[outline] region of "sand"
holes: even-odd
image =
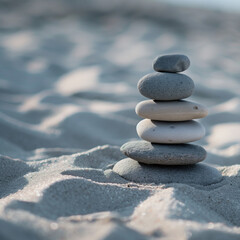
[[[240,239],[240,110],[240,66],[240,33],[239,26],[240,15],[200,9],[175,7],[153,1],[82,1],[29,1],[24,2],[8,1],[1,3],[0,12],[0,206],[0,239],[108,239]],[[139,101],[146,100],[137,91],[137,82],[144,75],[152,72],[152,61],[157,55],[176,52],[188,55],[191,61],[191,67],[185,72],[195,81],[196,89],[190,100],[196,101],[209,107],[209,116],[199,121],[206,126],[206,137],[198,142],[208,150],[208,156],[205,163],[215,167],[221,172],[223,179],[218,183],[204,186],[196,184],[173,183],[163,184],[140,184],[127,181],[112,171],[113,165],[124,157],[119,148],[125,142],[138,139],[135,128],[140,118],[135,113],[134,108]]]

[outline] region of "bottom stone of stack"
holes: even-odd
[[[217,183],[222,180],[222,176],[217,169],[214,168],[202,163],[194,165],[178,166],[169,166],[151,165],[138,162],[130,158],[125,158],[114,165],[113,171],[118,174],[125,179],[131,181],[138,183],[153,183],[157,184],[176,183],[194,184],[203,185],[208,185]]]
[[[207,153],[206,153],[205,149],[200,146],[192,144],[162,144],[152,143],[145,141],[132,141],[126,143],[121,147],[121,151],[127,156],[139,162],[148,164],[169,165],[185,165],[194,164],[203,161],[206,157]]]

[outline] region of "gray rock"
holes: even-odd
[[[190,64],[190,61],[188,57],[184,55],[178,54],[174,54],[172,55],[168,55],[158,56],[153,62],[153,69],[158,72],[169,72],[173,73],[180,72],[184,71],[189,68]]]
[[[152,73],[145,76],[139,80],[138,85],[138,89],[141,94],[146,97],[151,99],[165,101],[178,100],[186,98],[192,95],[192,94],[194,90],[194,83],[192,79],[187,76],[183,74],[165,73]]]
[[[150,165],[138,162],[129,158],[125,158],[114,165],[113,171],[117,173],[125,179],[131,181],[138,183],[153,183],[157,184],[176,183],[193,184],[204,185],[208,185],[220,182],[222,180],[222,176],[217,169],[209,166],[202,163],[193,165],[181,166],[170,166]]]
[[[127,156],[139,162],[147,164],[170,165],[185,165],[194,164],[203,161],[206,157],[207,153],[206,153],[205,149],[200,146],[195,145],[191,144],[156,144],[145,141],[132,141],[126,143],[121,147],[121,151]]]

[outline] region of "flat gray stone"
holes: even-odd
[[[165,101],[178,100],[186,98],[192,95],[192,94],[194,90],[194,83],[192,79],[187,76],[183,74],[165,73],[152,73],[145,76],[139,80],[138,85],[138,89],[141,94],[146,97],[151,99]]]
[[[190,64],[190,61],[188,57],[184,55],[178,54],[171,54],[173,55],[168,55],[158,56],[153,62],[153,69],[158,72],[169,72],[173,73],[180,72],[184,71],[189,68]]]
[[[117,173],[122,177],[127,180],[132,181],[138,183],[153,183],[157,184],[176,183],[207,185],[214,184],[219,182],[222,180],[222,176],[217,169],[209,166],[202,163],[193,165],[181,166],[170,166],[150,165],[138,162],[129,158],[125,158],[114,165],[113,171]]]
[[[170,165],[185,165],[194,164],[203,161],[206,157],[207,153],[206,153],[205,149],[200,146],[195,145],[191,144],[156,144],[145,141],[132,141],[126,143],[122,146],[120,150],[127,156],[139,162],[147,164]]]

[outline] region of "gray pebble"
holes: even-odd
[[[157,184],[176,183],[193,184],[204,185],[208,185],[220,182],[222,180],[222,176],[217,169],[214,168],[202,163],[193,165],[181,166],[170,166],[150,165],[138,162],[129,158],[125,158],[114,165],[113,171],[117,173],[125,179],[131,181],[138,183],[153,183]]]
[[[147,164],[170,165],[185,165],[194,164],[203,161],[206,157],[207,153],[206,153],[205,149],[200,146],[195,145],[191,144],[156,144],[145,141],[132,141],[126,143],[121,147],[121,151],[127,156],[139,162]]]
[[[151,99],[158,100],[166,101],[177,100],[183,99],[188,97],[191,96],[194,90],[194,83],[192,79],[187,76],[183,74],[165,73],[152,73],[145,76],[139,80],[138,85],[138,89],[141,94],[146,97]]]
[[[169,72],[173,73],[180,72],[184,71],[189,68],[190,64],[190,61],[188,57],[184,55],[178,54],[173,54],[171,55],[167,55],[159,56],[154,60],[153,65],[153,69],[158,72]]]

